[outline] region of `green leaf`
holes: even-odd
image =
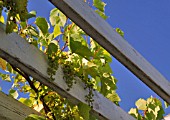
[[[53,35],[54,33],[54,38],[61,34],[61,32],[59,24],[56,24],[54,28]]]
[[[41,32],[45,35],[47,32],[48,34],[48,27],[49,27],[47,22],[45,18],[39,17],[37,18],[36,19],[35,24],[36,24]]]
[[[50,21],[52,26],[56,26],[54,25],[59,24],[59,26],[65,27],[64,26],[66,22],[67,18],[61,11],[60,12],[57,8],[53,8],[55,9],[51,10],[50,15]]]
[[[28,0],[16,0],[14,2],[15,4],[15,8],[19,14],[19,16],[21,20],[21,21],[25,21],[27,18],[28,11],[27,10],[27,4]]]
[[[104,12],[97,10],[95,10],[96,13],[105,20],[109,17],[107,16],[106,16]]]
[[[21,98],[17,101],[23,102],[22,103],[29,107],[33,106],[32,105],[32,101],[30,99],[26,98]]]
[[[0,58],[0,69],[5,70],[6,70],[6,67],[7,63],[4,59]]]
[[[45,117],[36,115],[37,114],[30,114],[29,116],[24,119],[27,120],[46,120]]]
[[[47,52],[48,54],[52,54],[57,52],[59,47],[58,46],[58,42],[55,40],[51,41],[51,42],[48,46]]]
[[[79,103],[78,106],[79,110],[79,114],[85,119],[83,120],[89,120],[89,116],[90,114],[89,113],[91,109],[89,106],[83,103]]]
[[[9,92],[9,96],[10,94],[13,98],[17,99],[19,95],[17,91],[13,89],[10,89]]]
[[[0,73],[0,78],[1,76],[2,80],[9,82],[11,82],[11,79],[9,74],[4,74]]]
[[[136,108],[131,108],[129,112],[127,112],[138,120],[143,120],[142,116],[141,116]]]
[[[120,102],[121,100],[117,93],[115,92],[117,91],[112,91],[112,93],[109,93],[106,97],[113,102]]]
[[[105,9],[106,4],[100,0],[93,0],[93,2],[94,6],[100,10],[100,11],[104,12],[104,7]]]
[[[27,25],[27,23],[25,22],[21,22],[20,24],[22,28],[22,29],[26,29]]]
[[[97,120],[97,118],[91,114],[90,113],[89,120]]]
[[[38,37],[38,33],[35,27],[31,26],[27,27],[28,30],[30,35],[36,37]]]
[[[31,11],[27,14],[26,18],[29,19],[35,17],[36,17],[36,11]]]
[[[16,30],[17,26],[15,22],[13,21],[7,21],[6,26],[6,33],[12,33],[14,30],[15,28]],[[9,17],[9,16],[8,15],[8,17]]]
[[[56,26],[54,25],[57,24],[60,19],[59,18],[57,14],[58,13],[58,9],[56,8],[55,8],[51,10],[50,13],[50,22],[52,26]]]
[[[88,59],[92,56],[92,52],[90,50],[87,46],[82,45],[82,43],[77,41],[73,41],[75,40],[71,37],[69,43],[70,48],[72,52],[77,54],[83,57]]]
[[[164,102],[165,108],[168,108],[170,106],[165,100]]]
[[[135,104],[139,110],[146,110],[147,108],[146,104],[147,104],[146,100],[143,99],[139,99],[138,102],[137,100]]]
[[[116,28],[116,32],[121,36],[124,37],[124,33],[120,28]]]
[[[107,96],[108,92],[109,92],[107,88],[108,88],[108,86],[105,82],[105,80],[106,80],[108,79],[103,80],[102,78],[101,83],[101,89],[100,93],[104,95],[105,96]]]

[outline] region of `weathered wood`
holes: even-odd
[[[123,39],[120,35],[118,35],[110,25],[96,14],[87,4],[82,1],[84,0],[49,0],[49,1],[62,11],[62,12],[72,20],[80,27],[89,35],[108,51],[119,61],[147,85],[161,97],[170,104],[170,84],[160,73],[135,50],[132,46],[128,44],[128,42]]]
[[[1,92],[0,93],[0,120],[24,120],[25,118],[26,117],[31,114],[37,114],[41,115],[39,113],[32,109],[28,107],[16,100],[11,97],[10,97],[5,94]]]
[[[57,72],[55,77],[55,81],[52,82],[48,81],[47,68],[48,67],[47,60],[44,54],[32,45],[30,45],[30,44],[15,33],[10,34],[6,35],[4,31],[5,30],[0,29],[0,56],[14,66],[19,68],[26,73],[30,75],[34,78],[38,80],[42,83],[46,85],[64,97],[68,98],[72,103],[76,104],[80,102],[80,101],[85,103],[85,95],[87,95],[87,91],[84,90],[84,87],[82,87],[82,83],[79,82],[73,86],[73,87],[70,91],[66,91],[67,87],[67,86],[63,78],[63,73],[61,68],[59,68]],[[100,119],[119,120],[134,120],[134,118],[129,115],[120,108],[97,92],[95,90],[94,95],[94,107],[92,111],[92,113]]]

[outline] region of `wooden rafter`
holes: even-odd
[[[25,40],[15,33],[13,33],[6,35],[5,31],[4,30],[0,28],[0,57],[1,57],[6,60],[11,64],[16,67],[20,69],[24,72],[31,76],[42,83],[55,91],[62,96],[66,98],[71,102],[74,104],[79,104],[77,103],[82,102],[86,103],[85,101],[85,97],[88,93],[88,91],[84,90],[84,88],[81,83],[79,79],[78,78],[77,84],[73,85],[73,88],[69,91],[67,91],[67,86],[63,78],[63,73],[61,68],[59,67],[55,76],[55,80],[53,81],[49,81],[49,77],[47,73],[48,63],[45,54],[32,45],[31,45]],[[96,116],[100,119],[119,120],[134,120],[134,118],[128,114],[119,107],[107,99],[102,95],[96,91],[94,93],[94,102],[93,109],[91,113]]]
[[[98,15],[82,0],[49,0],[51,3],[59,9],[80,27],[97,42],[102,46],[109,52],[120,62],[134,74],[143,82],[150,88],[167,102],[170,104],[170,82],[165,79],[146,59],[139,53],[126,41],[119,35],[118,35],[112,27]]]

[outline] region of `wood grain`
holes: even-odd
[[[19,102],[11,97],[1,92],[0,93],[0,120],[24,120],[28,115],[33,114],[37,114],[41,115],[39,113],[32,109]]]

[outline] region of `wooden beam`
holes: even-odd
[[[41,114],[23,104],[11,97],[1,92],[0,93],[0,120],[24,120],[28,115],[32,114],[36,114],[40,115]]]
[[[153,66],[142,57],[142,55],[137,52],[132,46],[119,35],[118,35],[112,27],[105,21],[94,12],[87,4],[82,1],[84,0],[49,0],[50,2],[58,8],[67,16],[86,32],[89,35],[108,51],[119,61],[133,73],[142,81],[154,91],[167,102],[170,104],[170,84]]]
[[[25,40],[15,33],[13,33],[6,35],[3,29],[0,29],[0,57],[1,57],[6,60],[11,64],[16,67],[17,67],[23,71],[47,86],[52,89],[58,93],[62,96],[69,99],[73,104],[77,104],[80,102],[84,102],[85,104],[85,95],[87,95],[88,91],[85,91],[83,86],[81,82],[79,82],[73,86],[73,88],[68,92],[66,89],[68,88],[63,78],[63,73],[61,68],[58,69],[55,77],[55,81],[49,81],[48,82],[49,78],[47,74],[48,62],[46,58],[45,54],[44,54],[32,45],[31,45]],[[94,93],[94,104],[93,108],[92,113],[100,119],[119,120],[134,120],[134,118],[129,115],[120,108],[100,94],[96,91]]]

